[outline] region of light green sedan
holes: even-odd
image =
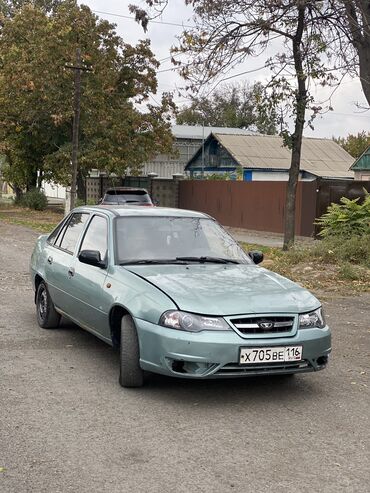
[[[326,367],[331,349],[331,335],[320,303],[311,293],[289,280],[257,265],[264,258],[260,252],[245,253],[228,233],[213,218],[201,213],[177,209],[118,206],[98,206],[75,208],[49,236],[39,236],[31,260],[31,275],[34,288],[37,318],[40,328],[57,328],[62,315],[66,317],[111,345],[120,349],[120,384],[125,387],[142,386],[146,371],[177,377],[202,379],[277,374],[291,375],[300,372],[318,371]]]

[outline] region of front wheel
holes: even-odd
[[[140,366],[140,354],[139,343],[136,328],[130,315],[126,315],[122,317],[121,324],[120,353],[120,373],[119,382],[122,387],[139,387],[143,386],[144,380],[144,373]]]
[[[42,281],[39,285],[37,289],[36,300],[36,311],[38,323],[41,328],[49,329],[58,327],[60,320],[61,316],[56,312],[54,305],[47,288],[46,284]]]

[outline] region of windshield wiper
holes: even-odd
[[[195,262],[206,263],[219,263],[226,264],[228,263],[237,264],[241,263],[239,261],[227,258],[216,257],[206,256],[196,257],[192,257],[188,256],[190,257],[176,257],[176,260],[183,261]]]
[[[186,265],[186,262],[181,259],[142,259],[138,260],[130,260],[122,262],[119,264],[120,266],[133,265],[150,265],[171,264],[177,264]]]

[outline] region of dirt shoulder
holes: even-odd
[[[63,213],[54,209],[48,209],[44,211],[36,211],[2,203],[0,203],[0,222],[28,227],[36,231],[43,233],[48,233],[60,222],[63,217]]]

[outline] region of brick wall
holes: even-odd
[[[160,178],[154,178],[151,183],[151,190],[150,190],[153,201],[161,207],[168,207],[177,208],[179,200],[179,183],[181,180],[177,178],[166,179]]]

